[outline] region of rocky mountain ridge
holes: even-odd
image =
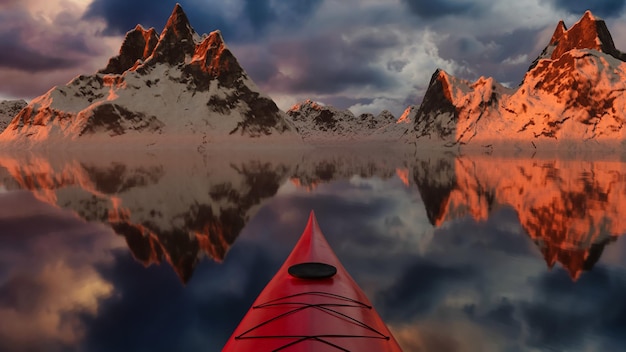
[[[348,140],[369,141],[395,141],[407,134],[412,124],[408,115],[403,119],[396,120],[395,116],[385,109],[377,116],[367,113],[356,116],[349,110],[341,110],[311,100],[307,100],[291,107],[287,112],[303,139],[310,142],[322,142]]]

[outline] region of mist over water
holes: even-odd
[[[626,327],[626,242],[621,237],[626,231],[622,210],[626,208],[626,164],[617,156],[506,156],[409,153],[382,149],[357,151],[324,149],[303,151],[227,151],[96,154],[28,153],[0,154],[0,321],[12,324],[0,324],[0,351],[97,351],[219,351],[251,304],[285,259],[304,228],[310,210],[314,210],[323,231],[336,254],[371,300],[405,351],[441,351],[616,350],[625,343],[622,333]]]

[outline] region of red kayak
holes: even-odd
[[[258,297],[224,347],[223,351],[314,351],[318,352],[335,351],[402,351],[396,341],[363,292],[341,264],[324,237],[313,212],[311,212],[306,228],[286,261]]]

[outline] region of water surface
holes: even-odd
[[[405,351],[563,351],[620,350],[626,341],[626,241],[620,238],[626,231],[626,165],[619,158],[535,156],[442,155],[337,151],[317,152],[245,152],[85,154],[4,154],[0,156],[0,323],[0,351],[219,351],[255,298],[282,263],[302,232],[310,210],[315,210],[322,230],[343,264],[369,296]]]

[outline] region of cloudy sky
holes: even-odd
[[[626,29],[625,0],[584,1],[580,0],[504,0],[496,2],[484,0],[305,0],[289,1],[267,0],[179,0],[196,31],[204,34],[220,28],[227,43],[254,81],[284,109],[303,99],[313,99],[358,113],[366,111],[376,113],[385,108],[398,115],[407,105],[419,103],[435,68],[442,68],[453,74],[472,80],[482,75],[495,77],[499,82],[516,86],[532,61],[545,46],[559,20],[563,19],[568,27],[574,24],[588,7],[595,15],[605,19],[618,48],[626,50]],[[176,1],[124,0],[0,0],[0,99],[17,98],[30,99],[43,93],[54,85],[63,84],[79,74],[89,74],[105,66],[108,58],[116,54],[126,32],[137,24],[162,29]]]

